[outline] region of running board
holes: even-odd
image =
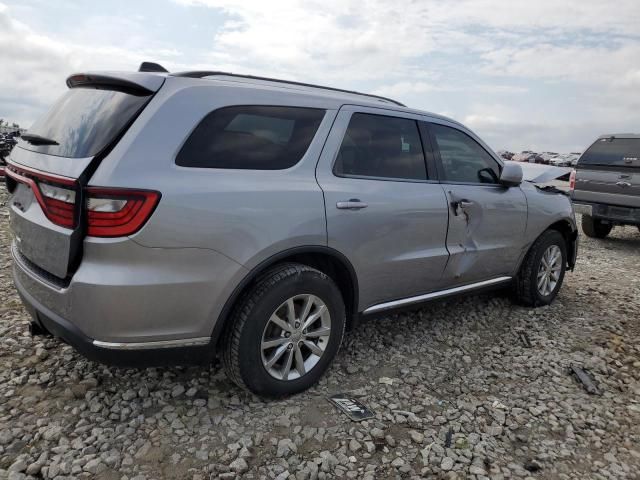
[[[363,314],[368,314],[422,302],[434,299],[481,288],[508,282],[512,280],[512,277],[505,276],[479,282],[466,285],[420,295],[374,305],[364,310]]]

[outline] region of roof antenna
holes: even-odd
[[[138,71],[141,72],[151,72],[168,73],[168,70],[167,70],[163,67],[157,63],[151,62],[142,62],[140,66]]]

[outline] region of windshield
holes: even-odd
[[[623,166],[640,166],[640,138],[619,138],[611,137],[597,140],[582,156],[579,161],[579,165]]]
[[[90,157],[95,155],[112,141],[127,124],[140,110],[150,96],[139,96],[118,91],[89,88],[73,88],[60,98],[47,114],[35,123],[28,131],[27,139],[31,136],[46,139],[48,142],[22,140],[19,144],[22,148],[52,155],[77,158]]]

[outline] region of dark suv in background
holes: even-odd
[[[640,134],[614,134],[600,136],[582,155],[571,178],[571,194],[576,212],[582,214],[582,229],[588,237],[605,238],[615,225],[636,225],[640,230]]]

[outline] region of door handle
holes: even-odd
[[[354,198],[347,201],[338,201],[336,204],[336,208],[340,209],[355,210],[359,210],[368,207],[368,204],[359,200]]]
[[[616,182],[616,185],[624,188],[629,187],[631,187],[631,183],[624,181],[620,181]]]

